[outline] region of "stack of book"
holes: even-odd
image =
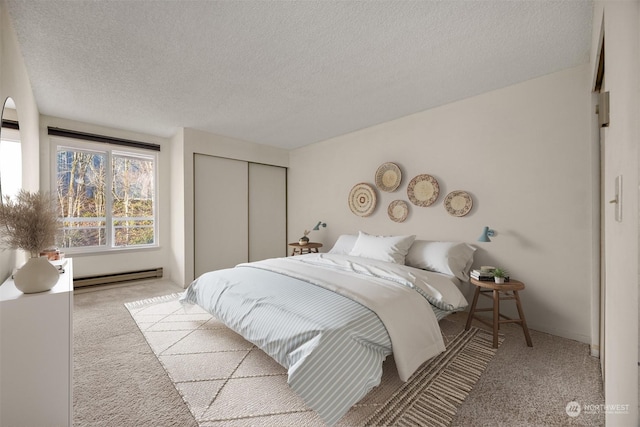
[[[476,280],[483,281],[494,281],[493,270],[479,270],[475,269],[470,271],[470,277]]]

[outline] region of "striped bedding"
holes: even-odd
[[[200,305],[246,339],[255,344],[288,370],[288,382],[293,390],[330,425],[334,424],[357,402],[381,381],[383,360],[393,352],[400,378],[405,381],[423,362],[445,349],[437,321],[448,313],[465,308],[466,302],[454,283],[455,279],[395,264],[341,255],[311,254],[303,256],[275,259],[239,265],[235,268],[206,273],[192,283],[181,298],[182,302]]]

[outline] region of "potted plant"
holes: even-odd
[[[57,283],[59,275],[57,268],[50,263],[47,258],[38,256],[41,251],[53,245],[58,228],[58,213],[53,198],[47,193],[21,190],[13,201],[8,195],[4,200],[0,200],[0,245],[9,249],[21,249],[30,254],[30,258],[14,275],[15,286],[24,293],[31,293],[48,291]]]
[[[299,245],[303,246],[308,244],[310,240],[308,237],[308,234],[310,234],[310,231],[305,229],[304,234],[299,240]]]
[[[499,268],[495,268],[493,271],[493,275],[495,283],[499,284],[503,284],[506,276],[507,276],[507,272],[505,269]]]

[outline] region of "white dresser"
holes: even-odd
[[[72,258],[52,262],[59,265],[63,264],[64,272],[53,289],[47,292],[32,294],[23,294],[16,289],[11,277],[0,286],[0,426],[71,426],[73,422],[72,410],[73,368],[73,283]]]

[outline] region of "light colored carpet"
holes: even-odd
[[[162,280],[129,284],[122,287],[76,292],[74,296],[74,426],[116,426],[175,426],[196,427],[197,423],[124,305],[129,302],[182,291],[179,287],[167,281]],[[465,400],[459,407],[451,425],[456,426],[529,426],[604,425],[604,414],[582,413],[576,418],[567,417],[565,409],[568,402],[576,401],[584,405],[599,405],[604,403],[598,359],[589,356],[588,345],[531,330],[534,348],[526,347],[521,328],[515,325],[504,325],[501,331],[507,338]],[[464,327],[467,313],[457,313],[439,322],[446,342],[450,342]]]
[[[74,426],[117,427],[198,427],[196,422],[124,306],[124,302],[181,291],[175,284],[163,281],[153,281],[105,289],[92,289],[74,292],[74,375],[73,404]]]
[[[190,409],[200,426],[231,426],[242,425],[263,426],[288,425],[323,426],[322,420],[287,386],[287,371],[258,348],[238,335],[198,306],[183,307],[177,300],[178,294],[164,296],[125,304],[151,347]],[[450,424],[457,408],[479,378],[491,358],[497,350],[492,348],[492,335],[473,327],[469,332],[462,332],[448,343],[446,351],[431,360],[417,371],[407,383],[400,383],[391,357],[385,364],[385,377],[379,386],[352,408],[338,424],[343,426],[364,425],[399,425],[446,426]]]

